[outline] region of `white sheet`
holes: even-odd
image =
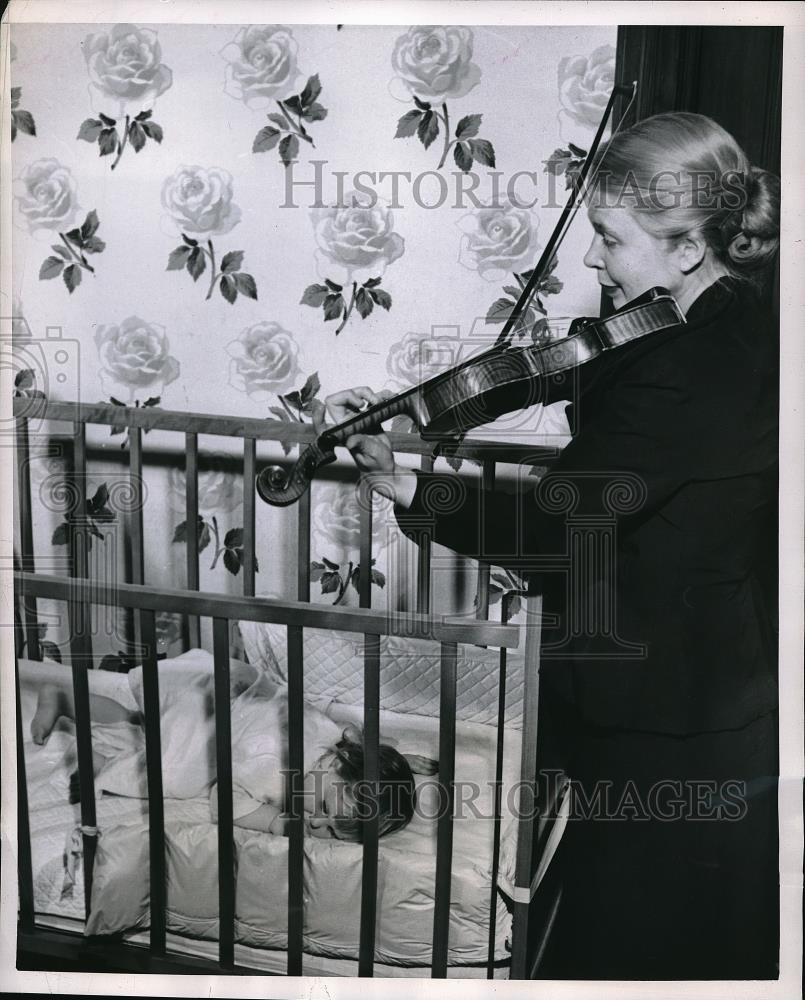
[[[486,959],[492,834],[491,807],[495,732],[490,727],[467,723],[457,724],[456,782],[473,805],[455,820],[449,961],[459,964],[481,962]],[[420,812],[407,829],[380,841],[377,961],[425,966],[430,958],[435,866],[434,779],[420,779]],[[101,831],[95,865],[92,916],[87,932],[100,933],[147,926],[147,802],[104,795],[98,802],[98,824]],[[168,870],[168,921],[170,930],[190,937],[214,939],[217,935],[217,828],[210,823],[206,798],[165,802]],[[84,911],[79,877],[69,900],[57,893],[65,838],[77,823],[77,808],[65,805],[69,771],[75,766],[68,731],[59,731],[44,748],[26,745],[38,911],[80,917]],[[360,901],[361,846],[308,838],[305,845],[305,949],[314,955],[356,958]],[[237,829],[235,834],[238,868],[236,936],[247,946],[285,948],[287,917],[287,839]],[[381,738],[394,740],[401,751],[438,756],[438,719],[381,713]],[[93,689],[125,701],[126,676],[93,671],[89,677]],[[508,735],[505,755],[504,790],[516,779],[519,762],[519,733]],[[511,817],[503,823],[503,876],[510,879],[515,827]],[[497,899],[497,958],[506,958],[505,938],[511,923],[502,900]],[[20,664],[25,687],[43,675],[43,664]],[[360,719],[358,709],[332,706],[339,724]],[[23,712],[26,734],[34,703],[33,695],[23,690]],[[196,650],[196,656],[211,662],[209,655]],[[473,780],[479,793],[469,790]]]

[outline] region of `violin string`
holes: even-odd
[[[546,262],[548,269],[555,258],[559,248],[584,199],[600,169],[601,158],[598,163],[587,168],[585,177],[585,165],[581,167],[582,182],[578,184],[565,209],[566,214],[563,223],[558,231],[552,235],[550,242],[554,244],[551,259]],[[495,342],[495,348],[509,346],[514,335],[515,324],[512,320],[516,314],[517,318],[526,309],[537,292],[539,281],[529,281],[530,289],[524,289],[514,308],[512,314]],[[616,86],[590,151],[588,158],[597,153],[601,141],[604,124],[614,104],[615,90],[626,88]],[[631,84],[631,91],[626,109],[621,115],[617,125],[610,133],[610,138],[619,130],[634,103],[637,91],[637,81]]]

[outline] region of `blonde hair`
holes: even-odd
[[[733,136],[707,116],[685,112],[657,114],[612,137],[598,158],[598,171],[587,198],[595,203],[602,198],[605,205],[626,204],[644,229],[657,237],[673,240],[692,232],[701,233],[714,255],[733,276],[757,280],[775,255],[779,245],[779,219],[780,181],[775,175],[751,165]]]

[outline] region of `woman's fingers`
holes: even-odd
[[[334,422],[339,423],[363,409],[367,405],[372,405],[379,401],[379,395],[367,386],[360,386],[354,388],[340,391],[326,397],[325,406],[328,414]]]
[[[385,435],[352,435],[347,439],[346,444],[359,468],[364,472],[377,473],[393,473],[395,466],[394,457],[387,439],[384,442]]]

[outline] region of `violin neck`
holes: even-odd
[[[419,397],[419,387],[414,387],[384,401],[370,406],[339,424],[326,429],[324,436],[327,443],[342,444],[352,435],[374,432],[380,424],[399,415],[408,415],[417,422],[418,412],[416,401]]]

